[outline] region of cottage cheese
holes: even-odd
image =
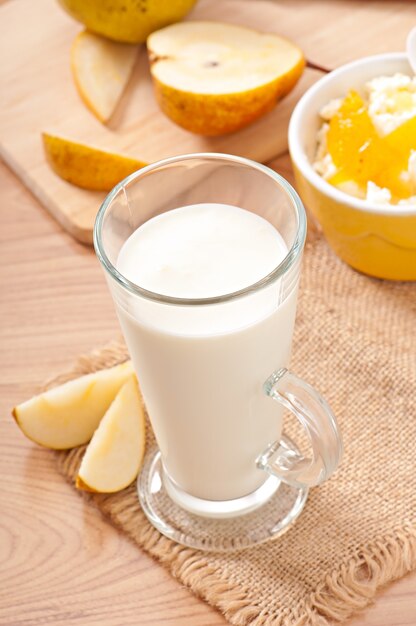
[[[389,204],[392,198],[392,194],[388,188],[380,187],[376,184],[371,181],[367,182],[366,198],[369,202],[377,204]]]
[[[412,78],[409,76],[401,74],[395,74],[394,76],[388,77],[382,76],[372,80],[366,84],[366,91],[368,95],[368,111],[374,125],[381,136],[386,135],[393,131],[409,119],[416,115],[416,76]]]
[[[375,78],[367,83],[364,89],[368,107],[368,112],[375,127],[380,136],[385,136],[416,115],[416,76],[412,77],[399,73],[392,76],[383,76]],[[330,179],[337,173],[337,169],[328,151],[327,142],[327,135],[330,121],[340,108],[344,99],[338,98],[330,101],[321,109],[320,113],[323,123],[317,134],[317,147],[313,166],[316,172],[326,180]],[[348,180],[336,186],[347,194],[365,199],[374,204],[388,205],[392,203],[392,194],[388,188],[378,186],[373,181],[368,181],[366,189],[361,188],[354,180]],[[402,172],[400,178],[405,182],[409,183],[413,194],[408,198],[402,199],[397,202],[398,205],[416,205],[416,136],[415,138],[415,150],[411,151],[408,163],[408,168]]]

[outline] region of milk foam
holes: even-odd
[[[269,274],[285,257],[287,248],[280,234],[270,223],[258,215],[234,206],[222,204],[199,204],[178,208],[155,217],[144,224],[131,235],[120,251],[117,266],[119,271],[132,282],[143,288],[163,295],[186,298],[202,298],[222,295],[240,290],[253,284]]]

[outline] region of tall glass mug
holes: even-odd
[[[94,238],[96,254],[104,267],[126,343],[135,369],[158,447],[148,450],[138,481],[139,500],[150,521],[164,534],[188,546],[211,550],[231,550],[250,546],[282,533],[297,518],[305,503],[308,488],[328,479],[339,463],[343,447],[338,426],[328,405],[315,389],[288,370],[296,308],[298,283],[307,222],[301,201],[287,181],[267,167],[243,158],[220,154],[194,154],[167,159],[137,171],[114,188],[101,206],[95,225]],[[154,292],[128,279],[120,269],[120,252],[131,234],[154,217],[177,208],[206,204],[236,206],[264,218],[277,230],[285,244],[285,251],[276,261],[273,269],[253,284],[232,293],[203,297],[207,276],[200,275],[202,297],[186,298]],[[311,451],[305,456],[283,432],[283,415],[289,410],[306,431]],[[191,269],[193,258],[184,259]]]

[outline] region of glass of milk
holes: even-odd
[[[161,532],[187,545],[209,549],[229,549],[257,543],[284,531],[300,512],[305,502],[308,488],[326,480],[335,470],[342,454],[341,436],[332,410],[316,390],[288,370],[295,317],[299,275],[306,230],[305,213],[300,200],[290,184],[271,169],[246,159],[222,154],[193,154],[167,159],[144,168],[129,176],[111,191],[98,213],[94,234],[95,251],[104,268],[125,340],[135,368],[158,448],[149,450],[138,482],[140,502],[147,516]],[[283,434],[283,422],[290,414],[300,422],[307,435],[310,451],[303,455],[296,444]]]

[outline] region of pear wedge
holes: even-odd
[[[248,28],[217,22],[195,22],[191,21],[172,25],[151,34],[147,40],[147,45],[156,98],[163,112],[175,123],[194,133],[211,136],[233,132],[249,124],[272,109],[278,101],[291,91],[302,74],[305,63],[302,51],[293,43],[276,35],[257,32]]]
[[[44,151],[48,163],[55,173],[63,179],[81,188],[98,191],[109,191],[119,182],[127,176],[146,165],[144,162],[128,157],[102,150],[64,138],[46,133],[42,133]]]
[[[100,121],[104,123],[108,121],[113,113],[129,80],[137,58],[138,46],[114,42],[87,31],[82,31],[76,36],[71,49],[71,67],[75,83],[81,97],[87,106]]]
[[[89,444],[82,460],[76,482],[77,488],[89,491],[109,493],[119,491],[130,485],[137,475],[142,464],[145,446],[145,423],[144,414],[136,377],[132,375],[118,393],[113,402],[102,419]]]
[[[35,442],[49,448],[58,449],[68,449],[88,442],[121,387],[133,373],[131,360],[112,368],[99,371],[70,381],[36,396],[14,408],[12,413],[18,425],[26,436]]]

